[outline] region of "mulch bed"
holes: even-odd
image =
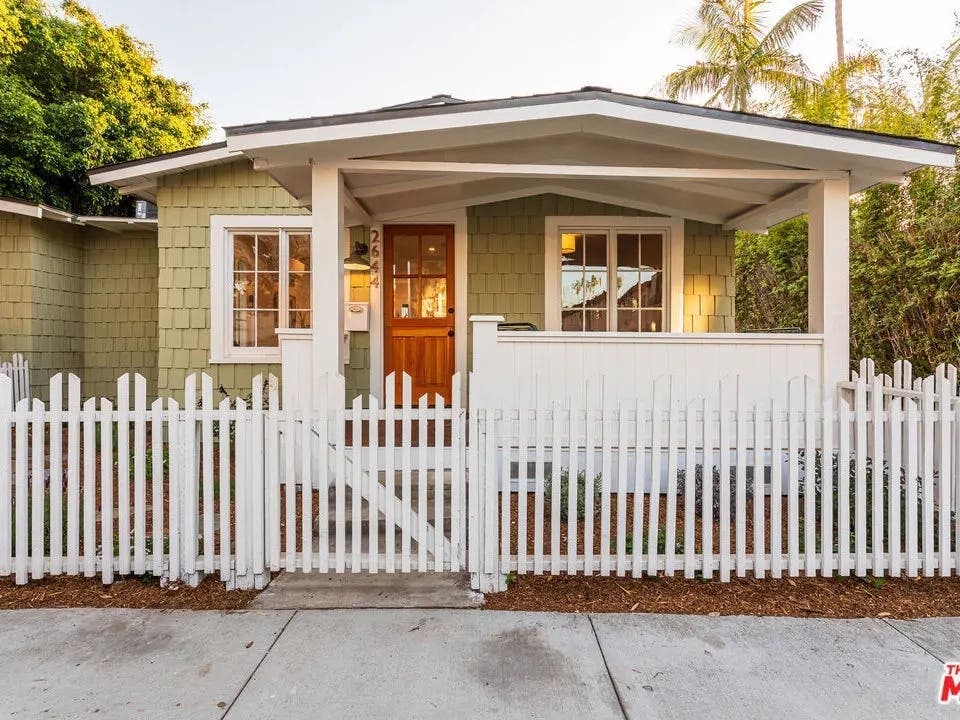
[[[647,578],[522,575],[511,582],[506,592],[486,595],[485,609],[566,612],[629,612],[719,615],[751,615],[836,618],[885,617],[905,619],[960,615],[960,578],[875,579],[806,577],[756,580],[750,577],[734,579],[729,583],[685,579],[681,576]]]
[[[245,608],[259,591],[227,590],[218,577],[208,577],[196,588],[174,583],[162,588],[158,580],[148,576],[143,578],[136,577],[120,579],[108,586],[103,585],[99,577],[90,578],[65,576],[33,580],[24,586],[16,586],[10,578],[0,579],[0,610],[38,608],[68,608],[87,607],[104,608],[177,609],[198,610],[203,609],[226,610],[240,610]]]

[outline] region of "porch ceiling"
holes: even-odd
[[[803,186],[802,182],[780,179],[737,179],[551,177],[517,176],[437,170],[425,164],[423,169],[396,171],[343,170],[346,187],[361,207],[374,218],[385,220],[397,219],[422,212],[442,210],[544,193],[554,193],[638,209],[654,214],[673,215],[718,224],[789,195]],[[792,170],[797,168],[754,159],[678,148],[581,132],[518,140],[366,156],[370,160],[434,163],[486,163],[561,166],[584,167],[584,173],[597,172],[592,168],[654,168]],[[256,165],[265,170],[304,204],[309,205],[311,176],[308,163],[261,158]],[[829,171],[836,168],[822,167],[813,169]],[[874,184],[865,178],[861,184]]]

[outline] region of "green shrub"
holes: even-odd
[[[560,474],[560,516],[565,522],[568,518],[570,477],[568,468],[563,468]],[[584,519],[586,506],[586,471],[580,470],[577,476],[577,488],[576,492],[577,506],[577,519]],[[597,510],[600,496],[601,484],[601,475],[597,474],[594,479],[593,492],[594,510]],[[547,477],[545,484],[545,497],[552,498],[552,477]]]

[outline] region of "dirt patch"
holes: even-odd
[[[485,609],[569,612],[634,612],[714,615],[750,615],[843,618],[877,617],[918,618],[960,615],[960,578],[875,579],[806,577],[775,579],[738,578],[726,583],[659,576],[646,578],[522,575],[513,580],[506,592],[486,595]]]
[[[0,609],[57,608],[91,607],[102,608],[196,609],[237,610],[245,608],[259,591],[226,590],[223,582],[214,577],[207,578],[195,588],[180,584],[172,584],[165,588],[160,586],[159,580],[149,577],[122,578],[108,586],[103,585],[99,577],[90,578],[62,576],[33,580],[24,586],[16,586],[11,579],[0,579]]]

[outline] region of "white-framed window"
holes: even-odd
[[[311,249],[309,219],[301,216],[211,216],[211,362],[278,362],[280,358],[277,330],[290,328],[308,329],[312,323],[311,282]]]
[[[545,329],[575,332],[603,332],[646,333],[670,331],[678,326],[678,319],[670,313],[682,307],[682,266],[683,220],[678,218],[597,216],[581,217],[549,216],[545,222]]]
[[[662,231],[645,231],[633,229],[591,229],[563,228],[561,232],[560,299],[561,329],[565,331],[620,332],[660,332],[664,331],[666,233]]]

